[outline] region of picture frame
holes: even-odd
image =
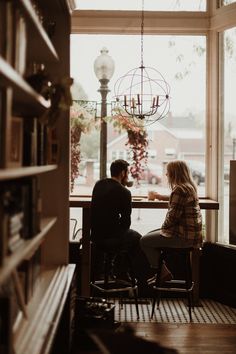
[[[23,118],[19,117],[13,117],[12,116],[11,121],[10,145],[8,167],[18,167],[22,166],[23,162]]]

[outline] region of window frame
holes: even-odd
[[[206,44],[207,48],[206,59],[206,69],[207,72],[206,81],[206,185],[205,189],[206,197],[217,200],[222,204],[222,174],[223,158],[221,148],[223,141],[222,106],[222,72],[221,68],[222,62],[222,48],[221,33],[226,29],[236,26],[236,3],[221,7],[218,0],[207,0],[207,12],[171,12],[145,11],[145,34],[199,35],[206,36]],[[140,34],[140,13],[136,11],[80,10],[75,10],[72,16],[71,34]],[[216,242],[218,238],[218,213],[213,211],[206,211],[206,241]]]

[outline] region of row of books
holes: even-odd
[[[23,291],[24,301],[26,305],[30,300],[33,295],[38,282],[41,268],[41,249],[39,248],[34,254],[32,257],[27,260],[24,260],[20,265],[18,269],[18,273],[21,284],[21,286]]]
[[[42,123],[38,122],[38,118],[24,118],[23,137],[23,166],[31,166],[51,164],[57,164],[59,157],[59,146],[55,128],[49,127]]]
[[[10,167],[33,166],[38,166],[50,164],[57,164],[59,159],[59,146],[55,128],[48,127],[44,124],[39,122],[38,118],[28,117],[12,117],[11,120],[10,148],[9,155],[9,160],[4,162],[5,157],[1,155],[5,152],[4,143],[4,139],[1,139],[0,143],[0,163],[1,167]],[[0,131],[4,131],[4,127],[3,117],[0,113],[0,128],[3,124],[3,129]],[[1,109],[1,91],[0,93],[0,111]]]
[[[0,264],[3,264],[6,255],[15,251],[22,244],[23,240],[33,238],[40,230],[41,200],[37,177],[33,176],[34,177],[26,177],[16,181],[15,180],[0,183],[0,218],[1,222],[0,227]]]
[[[26,67],[27,43],[27,27],[25,19],[20,9],[16,7],[14,1],[0,1],[0,55],[18,72],[22,75],[24,75]]]

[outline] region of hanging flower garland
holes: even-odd
[[[148,156],[148,136],[145,128],[135,124],[135,119],[131,119],[130,117],[122,116],[117,114],[113,116],[110,120],[113,124],[114,128],[116,128],[120,133],[123,129],[127,131],[128,139],[125,145],[128,146],[130,152],[130,156],[132,160],[131,166],[130,167],[130,171],[132,176],[138,184],[141,178],[141,175],[145,165],[146,165]]]
[[[95,125],[95,119],[94,114],[92,114],[81,105],[78,102],[74,101],[72,106],[70,110],[71,132],[71,187],[71,192],[73,192],[75,179],[79,176],[79,164],[81,160],[80,142],[81,134],[84,133],[88,133]]]

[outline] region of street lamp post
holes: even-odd
[[[233,129],[230,134],[232,141],[232,159],[235,160],[236,158],[236,130],[234,129]]]
[[[98,91],[101,95],[101,120],[100,143],[100,179],[105,178],[106,176],[107,154],[107,124],[104,119],[107,115],[107,95],[110,91],[108,88],[108,84],[114,72],[115,67],[113,59],[108,54],[107,48],[102,48],[101,53],[96,59],[94,63],[94,72],[100,83],[100,87]]]
[[[236,137],[235,137],[231,140],[233,140],[233,157],[232,155],[234,161],[236,158]]]

